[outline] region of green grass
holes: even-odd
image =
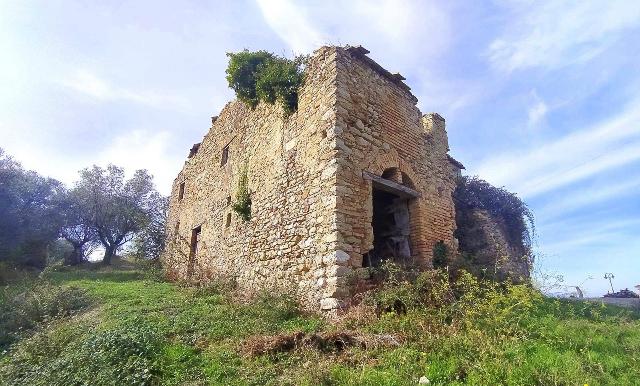
[[[166,385],[273,385],[290,384],[401,385],[416,384],[420,376],[426,376],[432,384],[595,385],[640,385],[640,316],[630,311],[610,306],[565,302],[543,298],[524,286],[485,289],[472,281],[468,282],[461,298],[444,302],[447,292],[434,285],[428,288],[401,283],[374,296],[373,302],[401,298],[409,308],[405,316],[384,312],[378,318],[369,306],[363,305],[337,323],[326,322],[319,316],[302,312],[287,298],[262,296],[248,303],[234,302],[228,292],[213,288],[199,289],[183,287],[155,279],[151,274],[129,263],[107,269],[85,268],[47,272],[29,287],[76,289],[70,294],[88,299],[71,312],[57,313],[35,321],[16,333],[12,344],[0,357],[0,384],[59,385],[161,384]],[[344,331],[367,337],[391,336],[401,343],[346,347],[343,351],[323,351],[307,346],[288,351],[252,356],[246,355],[246,345],[261,336],[284,336],[298,331],[317,333]],[[8,308],[17,291],[10,286],[4,289],[3,305]]]

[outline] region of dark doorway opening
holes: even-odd
[[[372,224],[374,236],[374,248],[365,255],[363,261],[363,266],[368,267],[377,267],[387,260],[391,260],[399,264],[405,264],[409,263],[411,258],[410,239],[410,228],[408,198],[394,193],[387,190],[383,190],[373,187],[372,192],[372,203],[373,209]]]

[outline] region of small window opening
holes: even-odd
[[[227,145],[223,148],[221,158],[221,166],[227,165],[226,164],[228,160],[229,146],[230,145]]]
[[[191,243],[191,255],[193,256],[197,256],[198,252],[200,239],[201,235],[201,226],[198,226],[192,230]]]
[[[174,237],[177,237],[179,233],[180,226],[180,222],[178,221],[175,226],[174,229]]]
[[[185,182],[182,182],[179,187],[179,189],[178,200],[182,200],[184,196],[185,190]]]
[[[231,204],[231,196],[228,196],[226,199],[226,206],[232,205]]]
[[[228,213],[226,216],[225,227],[229,227],[231,223],[231,213]]]

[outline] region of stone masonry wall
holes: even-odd
[[[335,98],[335,50],[324,48],[317,51],[308,66],[306,84],[300,91],[298,112],[288,118],[284,117],[281,107],[261,103],[254,111],[238,100],[227,104],[204,138],[195,155],[188,159],[174,183],[171,197],[168,224],[168,245],[163,257],[168,274],[176,279],[202,281],[218,278],[233,279],[243,288],[249,290],[276,288],[294,293],[309,306],[318,309],[318,300],[333,295],[327,286],[325,263],[330,250],[325,242],[332,226],[335,186],[324,172],[333,161],[333,139],[326,134],[333,129]],[[251,220],[245,223],[232,209],[239,176],[245,166],[247,170],[252,201]],[[198,226],[202,228],[197,253],[190,253],[192,230]],[[221,167],[221,153],[227,144],[229,151],[228,162]],[[185,183],[183,199],[178,198],[181,183]]]
[[[352,277],[367,277],[362,268],[362,256],[373,246],[372,213],[372,182],[363,177],[363,171],[385,177],[415,189],[422,196],[409,201],[410,245],[414,262],[425,267],[431,266],[433,244],[441,240],[456,249],[454,209],[451,195],[459,168],[449,160],[444,120],[437,114],[422,115],[416,106],[416,99],[405,86],[392,79],[353,50],[337,47],[323,47],[315,52],[305,70],[306,80],[299,94],[299,109],[291,117],[284,117],[281,107],[261,103],[253,110],[237,100],[226,105],[199,146],[195,146],[173,186],[167,228],[168,244],[162,258],[169,276],[180,280],[205,281],[219,278],[235,280],[241,288],[252,291],[271,288],[293,293],[311,309],[334,309],[340,307],[354,292]],[[247,167],[252,203],[251,220],[245,223],[231,208],[240,175]],[[201,227],[196,253],[191,250],[193,230]],[[228,162],[221,167],[221,153],[228,144]],[[184,182],[184,196],[179,197]]]
[[[457,227],[456,234],[460,241],[459,249],[463,254],[457,258],[461,261],[454,261],[454,265],[459,265],[473,273],[479,276],[489,276],[501,281],[509,279],[515,282],[526,282],[530,277],[530,251],[521,243],[510,242],[505,221],[498,217],[492,215],[484,209],[460,207],[457,211]],[[472,261],[465,261],[465,259],[472,259]]]
[[[376,71],[360,58],[358,54],[338,47],[337,52],[337,115],[336,119],[337,181],[336,192],[338,249],[349,254],[349,259],[338,272],[338,296],[342,299],[348,298],[353,287],[349,285],[349,277],[354,275],[365,279],[367,274],[363,267],[363,255],[373,248],[372,209],[372,182],[362,176],[365,171],[381,177],[385,170],[393,168],[390,178],[411,187],[420,193],[421,197],[409,201],[410,225],[410,244],[413,260],[419,266],[432,267],[433,245],[441,239],[454,250],[458,247],[453,234],[455,227],[455,210],[451,197],[459,170],[449,159],[444,119],[436,114],[422,115],[416,105],[417,100],[410,92]]]

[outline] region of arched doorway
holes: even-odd
[[[368,177],[372,182],[372,220],[371,225],[373,229],[373,248],[363,256],[363,267],[376,267],[381,265],[384,261],[391,260],[399,264],[405,265],[411,263],[412,258],[411,243],[411,236],[410,203],[421,195],[414,188],[413,183],[406,174],[401,172],[396,168],[388,168],[379,177],[367,172]]]

